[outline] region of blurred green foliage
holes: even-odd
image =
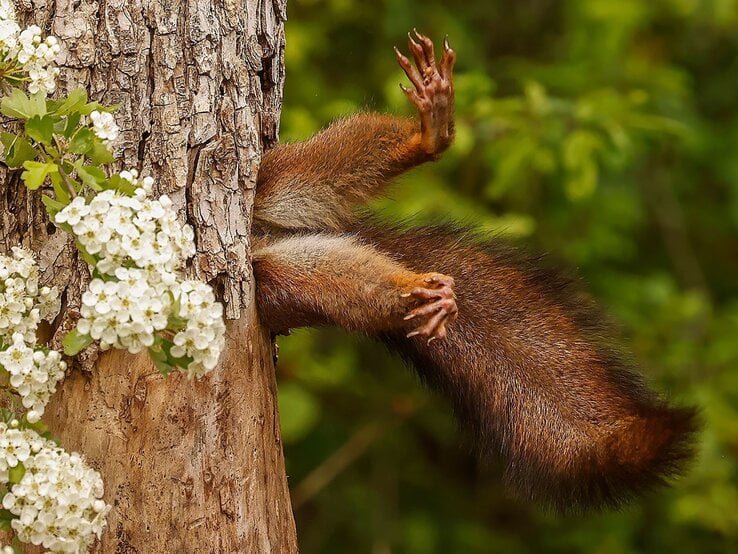
[[[738,2],[734,0],[468,0],[464,3],[436,0],[290,0],[282,139],[303,140],[334,118],[367,109],[413,114],[397,84],[405,79],[393,59],[392,45],[403,46],[405,33],[415,26],[439,42],[447,32],[457,53],[457,141],[441,162],[412,171],[373,209],[390,219],[454,219],[532,244],[574,266],[620,326],[648,378],[678,401],[700,405],[705,426],[698,459],[685,478],[618,513],[561,517],[507,497],[500,485],[498,467],[478,467],[456,427],[446,402],[426,392],[400,363],[376,345],[334,330],[300,331],[280,341],[280,402],[288,470],[303,553],[532,553],[738,552],[738,57]]]

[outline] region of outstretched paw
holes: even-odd
[[[415,62],[415,66],[395,47],[395,51],[398,62],[414,86],[415,90],[400,85],[404,93],[418,109],[421,122],[421,146],[424,152],[432,157],[436,157],[451,144],[454,131],[453,108],[454,100],[453,71],[456,55],[449,45],[448,38],[444,38],[442,58],[436,64],[433,42],[427,37],[414,30],[414,36],[408,33],[408,46]]]
[[[406,298],[411,298],[421,301],[420,305],[409,312],[404,318],[407,321],[419,318],[425,321],[407,335],[408,339],[415,336],[428,337],[428,343],[436,339],[444,339],[447,334],[447,325],[453,322],[456,318],[458,310],[456,303],[456,298],[453,290],[454,282],[453,278],[440,274],[428,274],[423,280],[424,286],[416,287],[401,295]]]

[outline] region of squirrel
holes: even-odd
[[[692,439],[698,427],[694,408],[671,406],[643,382],[616,346],[600,312],[575,279],[540,265],[540,258],[522,254],[499,239],[488,240],[453,226],[416,228],[386,227],[356,214],[355,208],[384,189],[392,178],[424,162],[435,160],[451,145],[454,135],[453,67],[457,56],[445,38],[441,57],[437,62],[432,40],[416,32],[407,42],[414,64],[395,47],[396,59],[414,87],[401,89],[418,111],[419,121],[368,112],[339,120],[305,142],[278,146],[264,153],[257,180],[253,219],[253,259],[257,307],[262,323],[276,333],[302,326],[335,325],[380,339],[414,366],[422,381],[449,398],[462,427],[470,432],[482,457],[499,456],[504,462],[504,482],[519,496],[565,511],[617,506],[676,475],[693,454]]]

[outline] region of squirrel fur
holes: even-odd
[[[675,476],[692,455],[692,436],[697,428],[694,409],[671,406],[645,384],[614,345],[600,312],[574,279],[548,267],[537,258],[520,253],[500,240],[487,240],[455,227],[387,228],[357,216],[354,208],[382,191],[392,178],[422,163],[438,158],[453,140],[453,67],[456,55],[445,40],[440,61],[436,61],[432,41],[418,33],[408,41],[415,64],[396,50],[397,59],[414,87],[402,89],[418,110],[420,122],[378,114],[362,114],[338,121],[306,142],[275,147],[264,155],[258,178],[254,214],[254,266],[257,304],[263,323],[277,333],[299,326],[335,325],[376,337],[413,364],[424,383],[450,398],[460,423],[470,431],[480,454],[502,457],[505,481],[516,494],[565,511],[617,505]]]

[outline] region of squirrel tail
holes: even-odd
[[[446,227],[431,227],[409,230],[374,227],[364,222],[357,232],[362,238],[417,272],[436,271],[454,276],[459,313],[445,340],[427,344],[422,339],[390,334],[381,338],[413,364],[424,382],[451,399],[462,427],[467,427],[481,456],[499,455],[504,462],[506,483],[519,495],[564,511],[598,507],[615,507],[678,474],[693,454],[692,440],[698,426],[693,408],[673,407],[647,387],[609,338],[611,332],[589,297],[583,293],[575,280],[545,266],[543,258],[525,257],[500,241],[483,242],[466,232]]]

